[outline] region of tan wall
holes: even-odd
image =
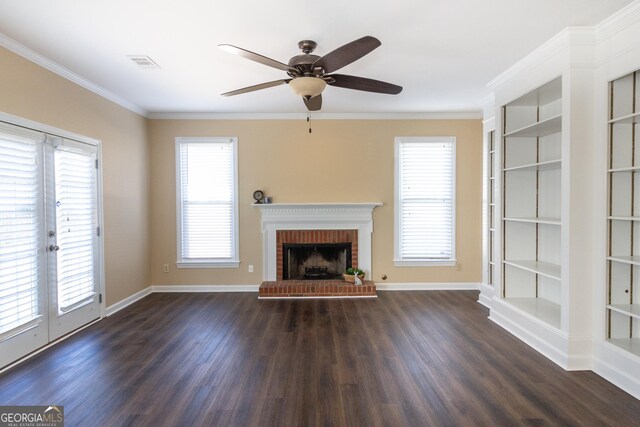
[[[104,219],[106,295],[107,307],[149,286],[149,198],[148,194],[149,170],[146,119],[91,92],[5,49],[0,48],[0,111],[101,140],[103,157]]]
[[[482,240],[482,124],[480,120],[313,120],[313,133],[309,135],[305,120],[216,121],[212,120],[151,120],[149,126],[151,158],[151,280],[152,285],[257,284],[262,280],[262,241],[259,212],[252,205],[252,191],[261,189],[274,198],[275,203],[294,202],[384,202],[374,213],[373,254],[373,279],[380,282],[383,274],[388,276],[387,282],[481,282]],[[179,136],[238,136],[239,171],[240,269],[176,269],[175,139]],[[459,272],[453,267],[394,267],[393,262],[394,208],[394,140],[395,136],[457,136],[457,257],[462,267]],[[162,273],[163,263],[171,264],[170,273]],[[256,266],[253,273],[246,272],[249,264]]]
[[[258,284],[262,277],[262,255],[259,211],[251,207],[253,190],[262,189],[277,202],[384,202],[374,213],[373,256],[373,278],[378,281],[386,273],[389,282],[479,282],[481,278],[481,240],[482,126],[480,120],[387,120],[317,120],[313,122],[313,133],[309,135],[304,120],[215,121],[211,120],[147,120],[44,69],[0,47],[0,111],[94,138],[102,140],[105,229],[105,268],[107,305],[111,305],[150,285],[229,284]],[[176,136],[237,136],[239,140],[240,244],[241,267],[237,269],[176,269],[175,182],[174,140]],[[458,271],[452,267],[393,267],[393,141],[395,136],[453,135],[457,137],[457,256],[463,267]],[[162,273],[163,263],[170,263],[170,273]],[[255,266],[254,274],[246,272],[249,263]]]

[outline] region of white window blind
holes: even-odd
[[[96,294],[95,273],[95,244],[97,225],[96,173],[94,154],[73,152],[56,149],[54,154],[57,244],[60,248],[57,254],[58,307],[63,313],[87,301],[91,301]]]
[[[237,208],[236,140],[232,138],[177,138],[178,168],[178,207],[179,215],[178,232],[179,254],[178,267],[198,266],[238,266],[237,225]]]
[[[398,265],[428,264],[438,262],[453,262],[455,258],[455,138],[450,137],[434,138],[396,138],[396,231],[395,258]]]
[[[36,140],[0,131],[0,336],[36,319],[39,315],[38,287],[41,279],[39,266],[41,254],[40,245],[42,232],[41,227],[42,220],[38,201],[42,198],[42,189],[38,164],[38,148]]]

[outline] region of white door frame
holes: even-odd
[[[71,132],[24,118],[1,112],[0,113],[0,122],[25,128],[31,130],[76,141],[96,147],[97,151],[98,168],[97,173],[98,186],[97,191],[97,205],[98,225],[100,228],[100,234],[97,246],[97,252],[99,273],[98,278],[98,291],[101,296],[99,320],[106,316],[106,299],[105,280],[104,257],[104,225],[103,202],[102,161],[102,144],[100,140]]]

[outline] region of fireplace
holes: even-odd
[[[358,230],[277,230],[276,239],[277,280],[318,280],[341,279],[347,267],[358,267]]]
[[[351,260],[352,250],[352,245],[349,241],[344,243],[287,243],[283,244],[283,261],[282,265],[283,273],[283,280],[319,280],[342,279],[342,275],[347,268],[352,266]]]
[[[351,266],[365,270],[367,279],[372,278],[371,249],[371,234],[373,230],[373,210],[382,203],[310,203],[306,204],[279,203],[275,204],[256,204],[252,205],[261,212],[261,228],[263,233],[264,281],[283,281],[283,261],[284,257],[283,244],[300,244],[351,243]],[[302,283],[313,283],[308,280]]]

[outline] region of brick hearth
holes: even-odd
[[[320,297],[377,297],[375,282],[367,280],[363,281],[363,285],[356,285],[339,280],[288,280],[284,281],[266,281],[261,284],[259,288],[259,298],[291,298]]]

